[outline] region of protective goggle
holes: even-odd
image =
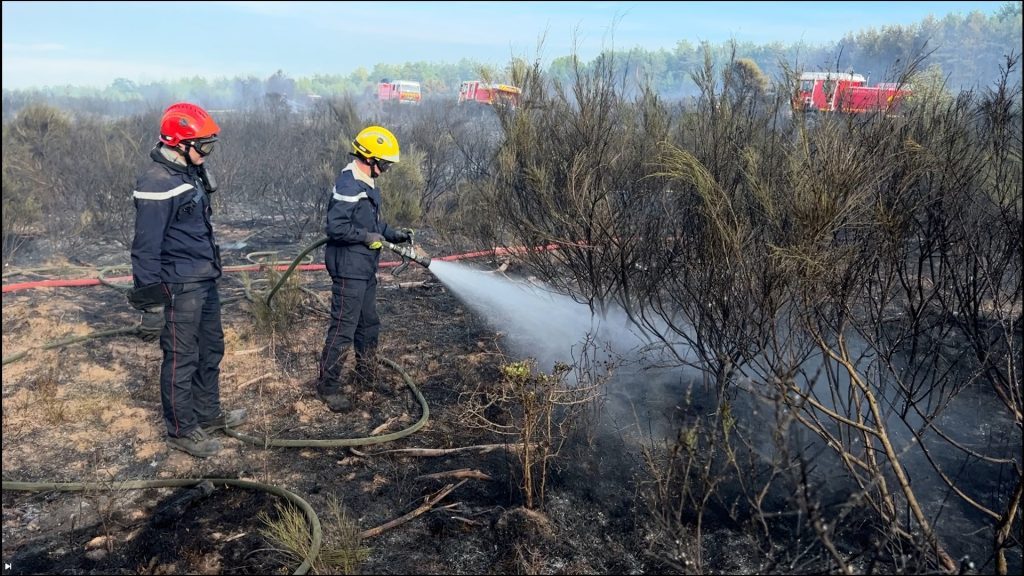
[[[386,172],[394,163],[386,160],[376,159],[375,162],[378,168],[379,173],[382,174]]]
[[[215,144],[219,139],[215,136],[190,141],[191,146],[200,154],[198,155],[205,157],[214,151]]]

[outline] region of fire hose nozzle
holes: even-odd
[[[409,257],[414,261],[426,268],[429,268],[431,261],[431,257],[424,255],[418,255],[415,257]]]
[[[383,246],[394,252],[403,258],[404,262],[396,269],[396,273],[407,265],[407,260],[411,260],[425,267],[429,267],[431,262],[430,256],[419,252],[412,246],[400,246],[387,241],[382,241]]]

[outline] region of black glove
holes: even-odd
[[[141,322],[138,328],[138,335],[143,341],[150,342],[156,341],[159,338],[164,326],[164,317],[163,308],[151,308],[143,312]]]
[[[393,242],[398,244],[407,242],[411,240],[413,232],[410,228],[402,228],[394,231],[392,233]]]
[[[156,283],[130,290],[127,294],[129,302],[135,309],[144,310],[161,307],[170,303],[169,291],[163,283]]]
[[[380,249],[382,247],[381,242],[385,241],[385,238],[381,234],[372,232],[368,232],[365,239],[364,243],[370,248],[376,250]]]

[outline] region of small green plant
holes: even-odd
[[[402,157],[402,162],[393,167],[383,185],[383,190],[387,197],[388,209],[393,223],[400,225],[414,225],[422,216],[421,193],[425,186],[424,176],[421,167],[425,156],[416,150],[407,154],[403,152]]]
[[[248,286],[246,291],[252,303],[252,310],[257,331],[267,335],[288,331],[299,316],[298,311],[303,302],[303,296],[300,286],[301,280],[298,274],[293,274],[287,277],[274,295],[273,299],[267,302],[265,293],[255,292]],[[268,291],[272,287],[277,285],[281,280],[283,273],[271,267],[267,270]]]
[[[522,383],[526,381],[531,375],[531,364],[526,361],[520,361],[506,364],[501,367],[502,374],[508,381]]]

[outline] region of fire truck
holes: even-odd
[[[893,83],[880,83],[874,86],[868,86],[865,77],[859,74],[832,72],[805,72],[800,75],[797,89],[793,102],[794,109],[799,111],[861,113],[894,111],[902,101],[910,92],[906,87]]]
[[[478,80],[462,81],[458,95],[458,104],[472,102],[489,105],[504,105],[514,108],[519,105],[521,90],[515,86],[497,83],[492,84]]]
[[[377,93],[378,101],[384,101],[388,102],[392,101],[405,104],[418,104],[421,100],[421,87],[419,82],[402,80],[392,81],[383,78],[378,84],[378,89]]]

